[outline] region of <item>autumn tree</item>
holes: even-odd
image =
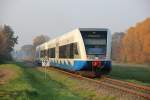
[[[40,36],[36,36],[33,40],[33,44],[35,47],[45,42],[47,42],[50,38],[48,36],[44,35],[38,35]]]
[[[16,36],[15,37],[14,32],[10,26],[5,25],[1,25],[0,28],[0,61],[6,60],[10,60],[11,58],[11,52],[13,49],[15,45],[16,43],[17,45],[18,36]]]
[[[0,31],[0,49],[1,47],[0,51],[0,55],[3,55],[7,47],[7,44],[6,46],[7,42],[7,39],[5,35],[2,31],[3,30],[1,26]]]
[[[135,27],[133,27],[129,28],[127,32],[126,33],[126,34],[122,40],[123,49],[122,47],[121,51],[122,52],[120,56],[122,57],[121,60],[126,62],[135,63],[149,63],[150,61],[150,18],[147,18],[147,19],[140,23],[137,23]]]

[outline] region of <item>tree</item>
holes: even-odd
[[[1,47],[0,51],[0,55],[3,55],[7,47],[6,45],[7,43],[7,39],[3,32],[2,31],[1,29],[0,32],[0,49]]]
[[[10,60],[11,58],[11,52],[13,49],[15,45],[16,43],[17,45],[18,36],[16,36],[15,37],[14,32],[10,26],[4,25],[2,26],[0,26],[0,59],[1,61],[6,60]]]
[[[137,23],[135,27],[133,27],[129,28],[124,37],[122,40],[122,43],[123,47],[121,51],[122,51],[121,56],[120,54],[122,61],[124,61],[132,63],[149,63],[150,61],[150,18],[147,18],[147,19],[140,23]]]
[[[35,50],[33,45],[24,45],[22,46],[20,51],[21,55],[20,59],[26,61],[34,61],[34,52],[35,54],[34,50]]]
[[[48,36],[44,35],[38,35],[40,36],[36,36],[33,40],[33,44],[35,47],[45,42],[47,42],[50,38]]]
[[[122,46],[121,42],[123,37],[124,37],[124,33],[122,32],[115,32],[112,36],[112,60],[118,61],[118,59],[119,61],[121,57],[120,56]]]

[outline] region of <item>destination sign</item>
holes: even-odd
[[[81,32],[83,37],[84,38],[107,38],[107,32],[105,31],[83,31]]]
[[[98,37],[102,37],[100,35],[96,34],[90,34],[86,36],[88,37],[92,37],[93,38]]]

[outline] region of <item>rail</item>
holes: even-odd
[[[150,100],[150,87],[146,86],[137,85],[132,83],[126,82],[119,80],[113,79],[106,77],[105,77],[102,79],[97,80],[85,77],[82,76],[77,74],[62,70],[61,70],[57,68],[55,68],[51,67],[47,69],[51,70],[55,70],[57,71],[68,75],[74,77],[81,79],[82,79],[92,82],[99,84],[101,84],[102,87],[103,85],[108,87],[117,89],[124,92],[134,95],[145,98],[145,99]]]

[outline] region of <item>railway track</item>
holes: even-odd
[[[80,75],[74,74],[76,73],[66,72],[66,71],[55,68],[51,68],[53,67],[47,69],[50,69],[55,70],[60,72],[71,76],[77,78],[92,82],[93,82],[102,86],[104,86],[115,89],[119,89],[118,90],[128,94],[131,94],[141,98],[144,98],[146,100],[150,100],[150,87],[146,86],[143,86],[131,83],[118,80],[109,78],[108,77],[104,77],[101,79],[93,79],[85,77],[84,77]]]
[[[115,88],[119,89],[120,90],[131,94],[136,95],[140,97],[142,97],[148,100],[150,100],[150,87],[146,86],[143,86],[131,83],[118,80],[105,77],[102,82],[105,86],[106,83],[107,85],[112,87]]]
[[[145,93],[150,94],[150,87],[146,86],[139,85],[132,83],[118,80],[106,77],[105,76],[105,81],[111,84],[114,84],[118,86],[123,86],[123,87],[137,91]]]

